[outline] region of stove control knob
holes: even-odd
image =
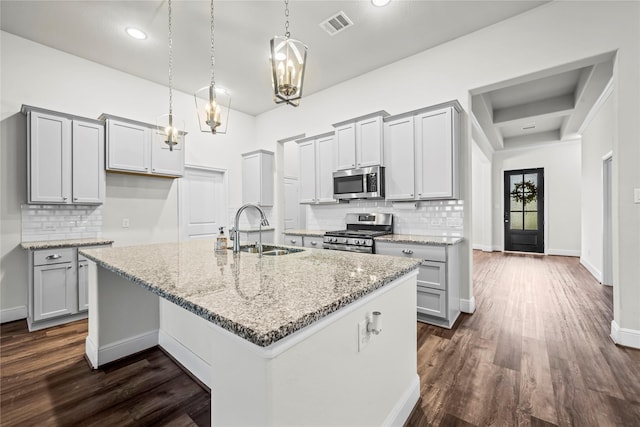
[[[354,240],[354,244],[356,245],[360,245],[361,244],[360,240]]]

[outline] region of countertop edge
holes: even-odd
[[[464,238],[460,237],[449,237],[427,236],[393,235],[385,235],[373,238],[376,242],[401,243],[435,246],[452,246],[460,243],[464,241]],[[450,241],[444,241],[439,239],[447,239]]]
[[[83,241],[71,239],[67,241],[59,240],[61,241],[49,241],[20,242],[21,247],[26,250],[38,250],[42,249],[65,248],[96,246],[106,246],[114,243],[114,240],[110,239],[99,239]]]

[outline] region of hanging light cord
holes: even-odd
[[[290,37],[289,26],[289,21],[288,19],[289,15],[288,0],[284,0],[285,6],[285,15],[286,19],[285,26],[285,37],[288,39]]]
[[[211,86],[215,87],[214,69],[215,65],[215,59],[214,36],[214,32],[215,28],[214,23],[214,2],[215,1],[211,0],[210,10],[211,16],[211,26],[210,30],[211,40],[211,47],[210,45],[211,53]]]
[[[172,66],[173,62],[172,47],[172,17],[171,0],[168,0],[168,30],[169,52],[169,115],[172,116]]]

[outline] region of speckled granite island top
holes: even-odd
[[[82,250],[81,253],[101,266],[144,287],[184,308],[257,345],[265,347],[309,325],[418,267],[420,260],[377,255],[310,249],[286,255],[260,258],[255,254],[242,252],[235,254],[230,250],[221,255],[214,254],[214,240],[197,240],[175,243]]]
[[[460,237],[429,236],[419,235],[394,234],[380,236],[375,238],[376,241],[406,243],[410,243],[428,245],[454,245],[463,241],[464,239]]]
[[[110,239],[100,238],[86,238],[84,239],[76,239],[58,240],[42,241],[22,242],[21,245],[23,249],[29,250],[33,250],[57,248],[80,247],[88,246],[109,245],[113,243],[114,241]]]

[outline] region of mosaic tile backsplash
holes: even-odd
[[[345,217],[347,213],[371,212],[376,213],[394,213],[394,234],[409,234],[459,237],[463,236],[463,221],[464,205],[462,200],[426,201],[412,203],[384,201],[352,201],[348,204],[330,205],[308,205],[307,210],[307,223],[305,228],[312,230],[336,230],[344,228]]]
[[[102,229],[102,206],[78,205],[41,205],[23,204],[21,208],[22,220],[22,242],[90,238],[96,238],[101,237]]]

